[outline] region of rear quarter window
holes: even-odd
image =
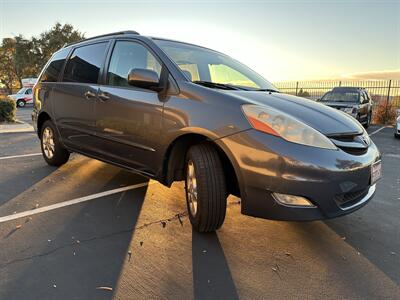
[[[101,42],[103,43],[98,43],[80,47],[75,49],[71,55],[67,63],[64,74],[63,81],[68,82],[91,83],[97,83],[101,67],[103,63],[105,56],[108,42]]]
[[[61,72],[70,49],[62,49],[54,54],[50,60],[45,70],[39,80],[39,82],[57,82],[59,76]]]

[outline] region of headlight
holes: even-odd
[[[354,110],[353,109],[352,107],[347,107],[343,108],[343,111],[349,113],[347,114],[352,114],[350,113]]]
[[[335,150],[338,148],[325,136],[318,131],[287,114],[281,111],[267,107],[255,105],[243,105],[242,108],[245,115],[254,129],[273,135],[280,137],[288,141],[309,146]]]
[[[349,114],[351,114],[353,111],[353,107],[347,107],[343,109],[343,111]]]

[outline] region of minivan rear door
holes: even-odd
[[[95,125],[94,108],[99,88],[98,81],[101,75],[102,70],[108,47],[109,41],[102,41],[80,46],[73,50],[66,64],[62,81],[55,86],[53,91],[54,103],[54,115],[64,143],[68,146],[88,153],[95,152]]]
[[[107,155],[106,159],[134,169],[146,175],[154,175],[157,171],[156,157],[158,153],[160,142],[163,104],[160,100],[158,92],[129,85],[127,79],[129,71],[136,68],[154,70],[160,78],[162,66],[160,61],[145,44],[137,40],[130,39],[115,40],[107,60],[106,72],[103,77],[104,83],[100,88],[95,108],[98,148]]]

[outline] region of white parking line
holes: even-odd
[[[148,181],[143,183],[141,183],[124,187],[119,188],[106,191],[86,196],[66,201],[38,208],[33,209],[31,210],[13,214],[11,215],[0,217],[0,223],[1,223],[21,218],[41,213],[72,205],[92,200],[106,196],[126,191],[140,188],[149,185]]]
[[[385,128],[387,128],[387,126],[384,126],[380,128],[369,134],[369,136],[371,136],[377,133]]]
[[[34,153],[30,154],[26,154],[20,155],[8,156],[0,157],[0,160],[13,159],[13,158],[26,157],[35,156],[42,155],[42,153]]]

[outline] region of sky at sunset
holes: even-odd
[[[17,1],[0,0],[0,38],[21,34],[28,37],[49,29],[55,22],[70,23],[77,29],[85,33],[86,37],[120,30],[131,29],[145,35],[175,39],[201,45],[221,51],[248,65],[270,81],[345,78],[375,79],[400,78],[400,0],[386,1],[358,1],[354,0],[342,1],[294,1],[115,1]]]

